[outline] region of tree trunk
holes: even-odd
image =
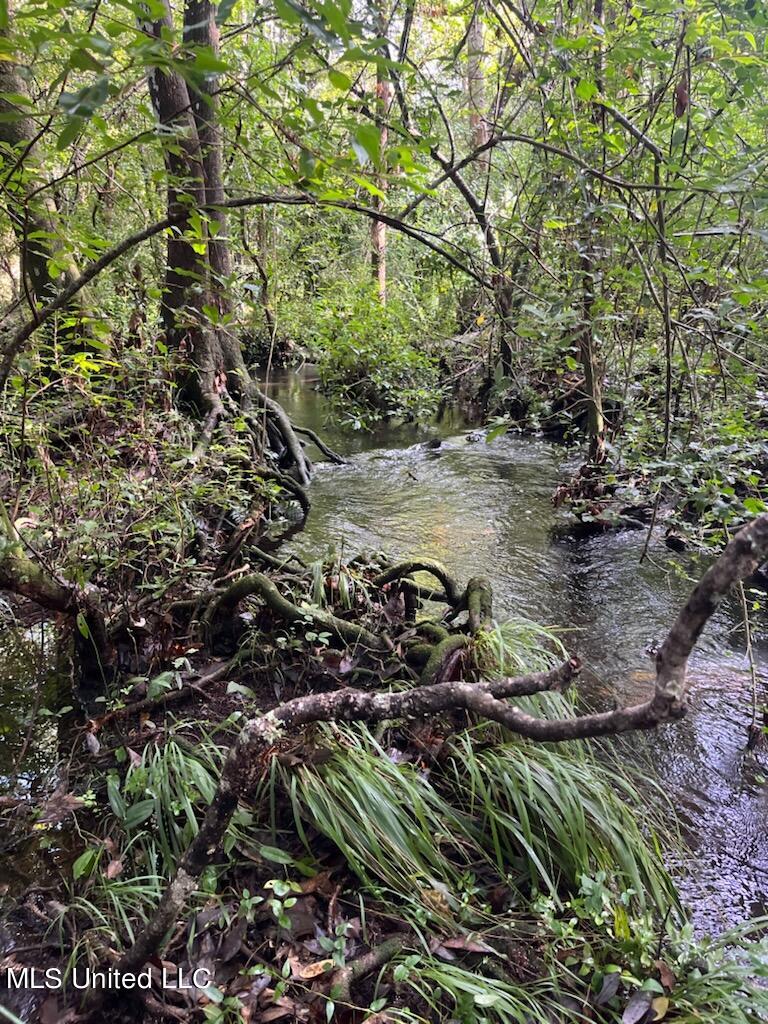
[[[579,354],[584,376],[584,389],[587,412],[587,431],[589,443],[589,461],[595,464],[603,463],[605,456],[605,428],[602,399],[602,375],[600,371],[593,320],[595,265],[589,225],[587,233],[582,242],[582,251],[580,259],[581,297],[581,322],[579,330]]]
[[[472,149],[480,148],[488,142],[489,136],[486,107],[485,86],[483,65],[484,45],[484,31],[481,15],[481,6],[478,1],[471,19],[467,36],[467,93],[469,109],[469,123]],[[491,151],[486,151],[477,161],[487,170]]]
[[[281,440],[281,451],[303,485],[309,482],[310,464],[287,416],[279,405],[261,393],[250,377],[231,321],[232,305],[230,295],[232,266],[225,211],[209,209],[224,201],[223,154],[215,80],[202,75],[191,88],[178,70],[157,67],[149,77],[150,96],[159,121],[171,131],[173,144],[164,150],[168,178],[168,214],[183,216],[178,230],[169,237],[167,271],[163,299],[163,317],[169,341],[186,356],[189,370],[182,382],[183,392],[206,416],[205,435],[209,436],[225,412],[224,396],[236,398],[246,413],[255,405],[264,412],[263,423],[252,422],[260,441],[270,433],[265,420],[274,428],[271,434]],[[207,0],[188,0],[184,15],[185,39],[189,45],[210,47],[215,54],[219,48],[214,6]],[[170,8],[165,0],[165,16],[144,28],[157,39],[174,31]]]

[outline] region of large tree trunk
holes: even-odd
[[[157,119],[171,131],[173,144],[165,149],[169,215],[183,214],[178,230],[168,238],[168,264],[163,299],[163,318],[169,341],[186,356],[188,372],[182,382],[184,393],[205,414],[207,436],[226,413],[225,396],[235,397],[246,413],[256,406],[264,412],[264,421],[252,423],[260,438],[276,438],[282,460],[294,470],[301,484],[308,483],[310,464],[282,408],[259,391],[248,372],[237,337],[231,324],[232,304],[230,296],[232,265],[225,212],[214,208],[224,200],[222,144],[214,79],[202,75],[191,88],[178,70],[156,67],[149,77],[150,94]],[[214,6],[207,0],[188,0],[184,15],[185,41],[192,46],[206,46],[217,52],[218,38]],[[158,39],[174,31],[170,9],[166,0],[164,16],[144,29]],[[210,309],[217,310],[212,323]]]

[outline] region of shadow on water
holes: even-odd
[[[384,550],[395,556],[419,554],[443,560],[460,579],[481,573],[493,579],[497,617],[520,613],[563,631],[566,644],[582,656],[589,669],[584,686],[594,704],[603,706],[645,699],[654,678],[650,651],[663,637],[702,567],[688,558],[672,555],[660,541],[650,546],[651,559],[639,564],[645,534],[628,530],[580,540],[552,540],[559,514],[552,507],[551,494],[567,468],[565,451],[541,440],[508,435],[487,443],[455,418],[422,428],[380,426],[375,435],[350,435],[336,427],[329,406],[312,386],[311,372],[280,374],[270,388],[299,424],[312,427],[350,460],[343,466],[319,465],[312,487],[312,511],[305,530],[292,542],[292,549],[314,560],[330,545],[351,555],[361,550]],[[738,606],[733,601],[722,606],[712,620],[690,663],[691,709],[685,721],[671,728],[623,742],[620,749],[671,797],[687,836],[687,851],[675,867],[684,899],[691,907],[697,929],[714,933],[764,911],[768,878],[768,792],[755,756],[744,752],[752,695]],[[768,658],[758,642],[761,700],[768,693]],[[424,443],[441,438],[439,449]]]

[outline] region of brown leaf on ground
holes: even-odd
[[[676,987],[676,976],[669,966],[663,960],[657,960],[655,964],[659,972],[660,981],[663,987],[671,991]]]

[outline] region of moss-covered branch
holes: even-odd
[[[391,643],[384,637],[378,636],[363,627],[340,618],[323,609],[312,606],[301,607],[284,596],[269,577],[259,572],[253,572],[235,581],[208,606],[202,621],[210,628],[214,626],[217,619],[233,609],[236,605],[247,597],[255,595],[261,598],[273,612],[288,622],[305,622],[309,619],[315,627],[332,633],[349,645],[359,645],[375,651],[386,651],[391,649]]]

